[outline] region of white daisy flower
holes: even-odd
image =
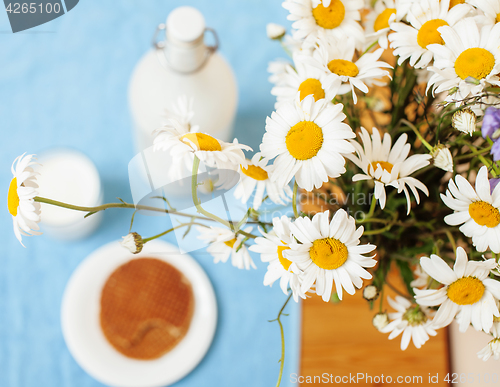
[[[191,123],[194,114],[193,105],[194,99],[183,95],[178,98],[176,103],[172,105],[170,109],[166,109],[163,116],[164,122],[163,126],[153,131],[154,139],[154,151],[160,150],[164,151],[168,150],[174,140],[179,137],[190,132],[194,133],[199,131],[199,126]],[[168,173],[169,177],[174,181],[181,179],[192,167],[194,158],[192,154],[191,157],[186,157],[182,163],[171,163]]]
[[[414,195],[418,205],[420,198],[417,189],[418,189],[428,196],[429,193],[427,187],[420,181],[410,176],[414,172],[430,164],[431,155],[422,154],[414,155],[408,157],[411,147],[407,142],[407,134],[401,135],[391,148],[391,144],[392,140],[389,134],[385,132],[383,142],[378,128],[373,128],[371,137],[366,129],[362,127],[360,136],[363,144],[363,148],[357,141],[350,141],[356,149],[356,155],[347,155],[346,157],[363,170],[364,174],[357,174],[353,177],[353,181],[368,180],[373,180],[375,185],[374,196],[379,202],[381,208],[385,208],[386,198],[385,186],[391,186],[397,189],[399,193],[404,192],[407,200],[407,212],[409,215],[411,208],[411,203],[410,196],[407,185]]]
[[[302,101],[307,95],[313,95],[315,100],[324,99],[331,101],[336,95],[332,88],[326,88],[324,84],[326,76],[326,72],[304,63],[298,54],[294,54],[294,66],[287,66],[284,73],[279,79],[279,83],[271,90],[271,94],[276,96],[277,100],[274,108],[277,109],[285,102],[294,101],[298,92]]]
[[[475,113],[469,108],[464,108],[457,111],[453,114],[452,119],[452,126],[456,129],[464,133],[471,135],[476,131],[476,122],[477,118]]]
[[[455,211],[454,213],[446,216],[444,220],[448,225],[455,226],[462,224],[458,229],[466,236],[472,238],[473,244],[479,252],[484,252],[489,248],[495,253],[500,253],[500,185],[497,185],[491,193],[487,167],[483,165],[480,169],[477,175],[474,189],[470,183],[462,176],[456,174],[455,182],[450,178],[446,195],[440,194],[444,204]]]
[[[453,172],[454,163],[453,162],[453,158],[449,148],[442,144],[438,144],[432,151],[431,154],[433,161],[434,166],[448,172]]]
[[[446,100],[453,101],[461,100],[471,95],[476,95],[480,93],[489,85],[495,85],[500,86],[500,79],[498,75],[500,71],[500,48],[498,44],[500,40],[500,24],[486,25],[480,29],[473,18],[466,18],[458,23],[453,27],[445,26],[438,28],[445,45],[431,45],[427,48],[434,53],[434,65],[428,69],[435,73],[429,80],[427,89],[434,87],[433,92],[438,93],[449,90],[451,95]],[[460,6],[456,5],[452,10]]]
[[[399,21],[406,15],[401,13],[397,7],[396,0],[378,0],[375,4],[373,11],[366,16],[365,23],[365,32],[366,36],[365,47],[368,47],[377,41],[379,45],[382,49],[387,49],[389,44],[388,39],[388,35],[390,31],[390,24],[395,21]]]
[[[396,296],[395,301],[388,297],[389,304],[398,312],[388,314],[392,321],[379,331],[383,333],[390,333],[389,340],[391,340],[402,333],[401,346],[401,350],[406,350],[411,340],[417,349],[419,348],[429,340],[429,336],[434,336],[437,334],[427,313],[427,308],[417,307],[413,306],[410,301],[400,296]]]
[[[235,171],[242,165],[246,165],[246,160],[242,150],[253,150],[249,147],[239,143],[235,138],[231,144],[217,139],[207,134],[198,132],[191,132],[183,134],[177,134],[171,133],[171,136],[162,138],[161,140],[155,141],[155,149],[160,149],[164,151],[169,151],[172,158],[172,162],[171,169],[187,167],[192,170],[194,155],[198,157],[202,163],[208,167],[218,169],[219,178],[216,184],[217,188],[232,188],[234,175],[223,172],[228,170]]]
[[[242,234],[235,235],[231,230],[212,226],[213,227],[196,227],[200,235],[197,237],[208,244],[207,250],[214,258],[214,263],[222,262],[226,263],[230,256],[232,265],[240,269],[245,269],[256,268],[244,243],[245,236]],[[249,227],[243,230],[249,233],[253,228]]]
[[[298,271],[295,264],[286,258],[284,252],[290,249],[289,245],[293,241],[290,229],[291,220],[285,215],[280,218],[273,218],[273,231],[266,233],[261,230],[260,231],[264,237],[257,237],[255,240],[255,245],[250,246],[249,250],[255,252],[260,253],[262,262],[268,262],[267,272],[264,277],[264,286],[271,286],[276,280],[280,279],[280,287],[285,294],[288,294],[288,286],[292,291],[294,300],[298,302],[298,297],[305,298],[305,294],[301,292]]]
[[[487,346],[477,353],[479,359],[486,361],[492,357],[496,360],[500,360],[500,319],[494,317],[494,322],[491,330],[491,334],[494,338],[489,342]]]
[[[8,195],[8,212],[12,215],[14,232],[16,237],[23,247],[22,239],[22,235],[27,236],[40,235],[38,223],[40,220],[40,203],[34,201],[34,197],[38,196],[36,177],[37,173],[33,170],[32,165],[39,165],[34,159],[34,155],[29,155],[23,154],[15,159],[12,165],[11,170],[13,177],[9,186]]]
[[[429,276],[426,272],[422,270],[422,267],[418,263],[417,265],[413,272],[415,280],[411,281],[410,286],[414,288],[420,288],[427,287],[429,283]]]
[[[383,53],[383,49],[379,49],[372,53],[367,53],[363,55],[355,62],[353,62],[355,50],[352,38],[345,37],[341,39],[320,39],[319,46],[315,51],[312,56],[301,56],[302,60],[328,74],[323,82],[325,90],[334,95],[339,94],[344,94],[351,91],[355,103],[357,102],[357,98],[354,87],[365,93],[369,91],[368,87],[374,84],[383,85],[380,81],[382,77],[389,76],[389,72],[383,68],[393,68],[388,64],[378,60]]]
[[[143,240],[140,234],[139,234],[135,232],[132,232],[121,238],[123,239],[120,243],[124,248],[128,249],[131,253],[136,254],[142,251],[144,244]]]
[[[311,0],[312,2],[312,6],[315,7],[320,4],[321,4],[325,7],[327,7],[331,4],[331,0]]]
[[[391,47],[395,48],[394,55],[399,56],[398,63],[400,65],[408,58],[411,66],[417,68],[423,68],[429,65],[433,58],[433,52],[429,50],[429,45],[436,44],[443,45],[444,41],[437,29],[442,26],[453,26],[460,20],[470,11],[471,7],[466,4],[459,4],[450,9],[450,0],[422,0],[414,2],[410,10],[407,15],[407,19],[411,25],[403,23],[392,23],[390,26],[393,31],[388,37],[391,42]]]
[[[322,32],[333,37],[350,36],[354,38],[357,47],[361,47],[364,42],[364,33],[362,27],[358,22],[361,18],[359,10],[363,8],[363,0],[332,0],[328,6],[313,0],[285,0],[283,7],[289,11],[288,20],[295,21],[292,25],[295,30],[293,35],[295,39],[304,40],[304,45],[309,46],[314,45],[318,33]]]
[[[403,19],[405,19],[407,15],[414,3],[420,1],[418,0],[396,0],[396,6],[398,17],[398,18]],[[450,3],[452,2],[457,0],[451,0]]]
[[[450,9],[456,6],[457,5],[466,3],[470,3],[470,1],[464,0],[450,0],[450,4],[449,7]],[[472,10],[471,11],[472,13]]]
[[[291,67],[291,62],[281,58],[274,61],[269,62],[267,70],[270,75],[268,79],[269,82],[277,86],[281,85],[286,84],[288,67]]]
[[[194,111],[193,106],[194,102],[194,98],[189,98],[185,95],[180,95],[177,99],[176,103],[173,104],[170,109],[165,109],[163,117],[166,121],[165,126],[174,126],[174,121],[181,126],[182,130],[179,132],[186,133],[191,131],[192,124],[192,120],[194,116]],[[195,132],[198,130],[194,130]]]
[[[284,186],[290,182],[294,176],[299,186],[309,191],[314,187],[318,188],[331,177],[337,177],[345,172],[345,163],[344,156],[353,152],[354,148],[347,140],[356,136],[348,125],[342,122],[346,118],[342,112],[343,104],[334,105],[323,99],[316,101],[312,95],[307,96],[300,102],[298,94],[295,101],[285,103],[266,120],[266,129],[260,149],[264,157],[271,159],[277,156],[271,176],[271,181],[277,182],[280,186]]]
[[[156,136],[154,140],[154,150],[165,150],[165,146],[170,138],[192,132],[198,132],[200,128],[196,125],[192,125],[191,121],[194,115],[193,106],[194,99],[183,95],[177,99],[177,103],[173,104],[170,109],[165,109],[163,117],[165,121],[164,126],[153,131],[153,134]]]
[[[417,76],[417,83],[418,85],[423,84],[427,84],[431,77],[432,77],[433,73],[427,70],[427,68],[423,69],[415,69],[415,72]]]
[[[482,349],[482,350],[477,353],[479,359],[486,361],[492,357],[496,360],[500,360],[500,338],[496,337],[488,343],[488,345]]]
[[[490,271],[496,264],[494,259],[483,261],[468,261],[467,255],[463,247],[458,247],[456,253],[456,260],[452,270],[447,263],[437,255],[433,255],[429,258],[425,257],[421,258],[420,263],[423,268],[432,278],[446,286],[439,289],[421,290],[414,288],[415,298],[418,304],[426,306],[439,306],[433,321],[436,328],[448,326],[456,317],[461,332],[465,332],[471,323],[476,330],[483,330],[488,333],[493,325],[493,316],[500,316],[495,298],[500,299],[500,281],[488,278]]]
[[[273,23],[268,23],[266,27],[266,32],[269,39],[274,39],[272,40],[280,39],[285,35],[286,31],[285,27],[281,25]]]
[[[494,24],[500,22],[500,0],[468,0],[467,2],[475,7],[482,12],[482,18],[484,18],[484,24]]]
[[[367,257],[363,255],[371,252],[377,247],[370,244],[359,245],[363,230],[362,226],[356,229],[355,220],[352,216],[348,215],[345,210],[339,208],[330,222],[329,217],[329,211],[315,214],[312,219],[305,217],[298,217],[290,227],[293,235],[298,241],[293,241],[286,253],[287,258],[296,264],[301,271],[301,289],[304,293],[310,290],[312,286],[316,284],[316,294],[320,295],[324,301],[329,302],[334,281],[337,293],[340,300],[342,299],[343,289],[349,294],[355,294],[355,286],[359,289],[364,285],[362,279],[371,279],[372,275],[363,268],[373,268],[376,264],[375,256]]]
[[[292,190],[288,185],[282,186],[270,180],[269,176],[274,169],[274,165],[267,165],[268,160],[262,157],[260,152],[254,155],[251,160],[247,161],[247,166],[241,166],[239,172],[240,176],[240,180],[234,191],[234,196],[242,201],[245,205],[255,190],[255,193],[252,208],[258,210],[262,203],[265,192],[273,203],[284,205],[289,202],[292,195]]]
[[[316,48],[313,46],[306,46],[303,44],[303,40],[301,40],[294,38],[294,30],[291,30],[292,34],[286,34],[282,40],[281,43],[282,46],[288,54],[292,57],[294,53],[310,53]]]

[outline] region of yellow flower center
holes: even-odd
[[[486,226],[490,228],[496,227],[500,222],[500,214],[499,210],[488,203],[483,201],[477,201],[469,204],[469,214],[476,223],[481,226]]]
[[[465,0],[450,0],[449,9],[450,9],[459,4],[464,4],[465,2]]]
[[[478,80],[486,77],[492,70],[495,64],[495,60],[494,55],[487,50],[482,48],[474,47],[476,48],[470,48],[462,52],[455,61],[455,72],[461,79],[465,79],[470,76]]]
[[[8,210],[11,215],[15,217],[17,215],[19,203],[20,200],[17,191],[17,179],[18,178],[14,177],[11,182],[9,187],[8,194]]]
[[[447,289],[447,295],[450,300],[459,305],[470,305],[480,301],[485,291],[485,287],[481,281],[474,277],[469,276],[461,278],[449,285]]]
[[[296,160],[307,160],[313,158],[318,153],[322,146],[323,142],[323,133],[321,128],[313,122],[309,121],[301,121],[293,126],[289,131],[286,137],[286,145],[289,152]]]
[[[498,15],[497,13],[496,20],[497,23],[500,22],[500,12]]]
[[[444,41],[441,36],[437,29],[442,26],[447,26],[448,24],[447,22],[441,19],[434,19],[428,21],[424,23],[418,32],[417,37],[417,42],[422,48],[426,48],[430,44],[439,44],[443,45]]]
[[[341,59],[334,59],[328,63],[328,68],[331,72],[341,76],[345,76],[354,77],[359,74],[359,70],[356,64],[350,61]]]
[[[279,260],[281,264],[287,272],[292,262],[289,260],[283,257],[283,251],[289,249],[289,247],[285,246],[278,246],[277,251]]]
[[[389,19],[391,15],[396,13],[396,9],[394,8],[387,8],[378,15],[375,21],[374,26],[374,31],[376,32],[383,29],[388,28],[389,28]]]
[[[214,138],[209,135],[202,133],[189,133],[181,136],[180,140],[185,143],[189,145],[189,142],[196,144],[201,151],[222,151],[221,146],[218,140]]]
[[[385,161],[375,161],[371,163],[375,171],[378,167],[379,164],[381,166],[383,170],[385,170],[390,173],[391,173],[393,166],[394,165],[390,163]]]
[[[241,168],[242,172],[246,175],[256,180],[262,181],[263,180],[267,180],[268,178],[268,173],[262,168],[258,166],[252,165],[248,165],[248,168],[244,168],[242,165]]]
[[[313,16],[316,21],[317,25],[323,28],[328,29],[333,29],[337,27],[341,24],[344,19],[345,15],[345,8],[341,0],[331,0],[329,7],[324,7],[322,3],[321,3],[315,8],[312,11]]]
[[[314,78],[309,78],[301,83],[298,89],[300,93],[300,100],[302,101],[305,97],[309,95],[313,95],[315,101],[325,98],[325,92],[322,87],[322,85],[320,81]]]
[[[419,307],[415,307],[417,308],[408,308],[404,314],[403,313],[402,319],[407,321],[409,325],[414,326],[418,326],[424,324],[427,320],[427,318],[425,314],[421,311]]]
[[[348,249],[343,243],[336,239],[332,238],[325,238],[323,239],[315,240],[309,252],[312,261],[319,267],[326,270],[333,270],[342,266],[346,261],[348,257]]]
[[[224,244],[231,248],[233,248],[234,245],[237,240],[238,239],[234,238],[228,241],[225,241]]]

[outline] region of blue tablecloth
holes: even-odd
[[[106,201],[113,201],[118,196],[131,200],[126,166],[133,156],[131,125],[127,104],[127,86],[133,67],[149,47],[151,37],[156,25],[164,21],[170,10],[186,3],[182,1],[81,0],[67,15],[23,33],[11,34],[6,13],[0,9],[0,184],[5,196],[11,178],[10,165],[15,157],[25,152],[38,153],[49,147],[67,146],[82,150],[96,163],[104,185]],[[98,232],[86,240],[73,243],[61,243],[46,236],[25,238],[26,249],[20,246],[13,234],[11,217],[4,206],[0,216],[0,387],[19,387],[100,386],[77,365],[66,348],[60,328],[60,304],[65,285],[77,265],[97,247],[128,233],[130,211],[107,210]],[[176,385],[181,386],[271,386],[275,384],[279,367],[280,343],[278,324],[266,322],[275,317],[285,298],[277,285],[272,288],[261,286],[266,264],[258,263],[259,269],[250,272],[240,271],[229,264],[215,264],[204,254],[193,254],[207,272],[215,287],[220,311],[217,333],[210,351],[196,370]],[[208,25],[216,29],[220,36],[222,53],[234,67],[239,84],[240,98],[236,127],[238,138],[256,149],[264,132],[265,117],[271,113],[273,106],[266,70],[267,62],[280,55],[279,45],[266,39],[265,26],[268,22],[285,22],[286,12],[277,0],[192,0],[189,4],[197,7],[205,14]],[[283,385],[289,385],[289,374],[298,368],[300,312],[293,302],[288,309],[290,316],[284,318],[287,341],[287,357]],[[159,218],[147,217],[140,220],[136,229],[147,236],[162,231],[165,222]]]

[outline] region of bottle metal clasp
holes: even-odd
[[[156,51],[159,60],[162,65],[176,72],[183,74],[191,74],[196,72],[200,70],[205,66],[209,59],[212,54],[216,52],[219,48],[219,39],[217,34],[215,30],[211,28],[207,27],[204,30],[204,37],[207,32],[209,32],[212,34],[214,41],[214,45],[206,45],[206,54],[204,59],[198,67],[193,70],[185,71],[180,70],[176,69],[171,66],[167,57],[165,53],[164,49],[166,45],[165,41],[158,41],[158,36],[160,32],[166,30],[166,23],[161,23],[157,27],[152,40],[152,44]]]

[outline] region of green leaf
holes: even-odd
[[[399,260],[396,260],[397,265],[410,295],[413,297],[415,296],[413,289],[410,284],[414,279],[412,270],[410,267],[408,262]]]

